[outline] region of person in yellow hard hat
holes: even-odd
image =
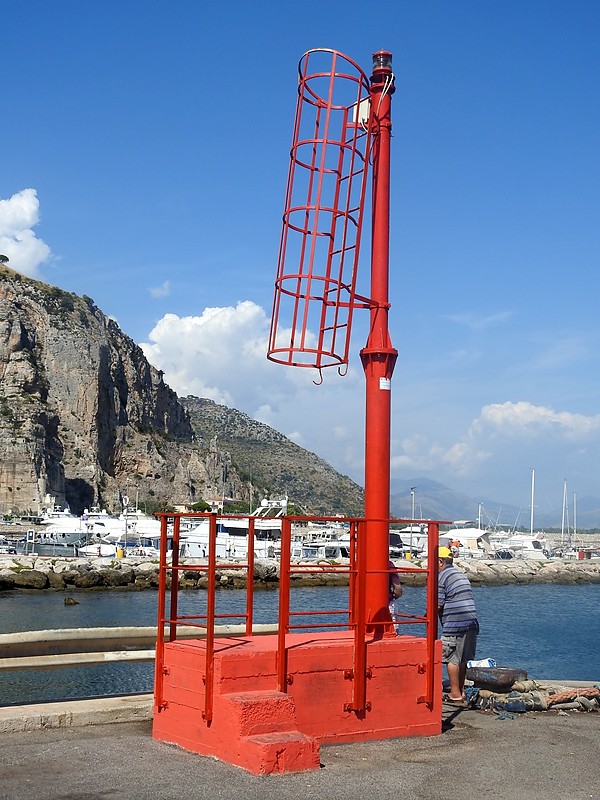
[[[438,565],[439,569],[438,586],[438,608],[442,629],[442,661],[446,666],[451,689],[445,699],[450,702],[461,704],[464,702],[464,686],[468,661],[475,658],[477,637],[479,626],[472,588],[467,576],[454,566],[452,553],[449,548],[440,546],[438,550]]]

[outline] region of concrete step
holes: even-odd
[[[231,725],[236,729],[238,737],[246,737],[275,732],[292,731],[297,731],[296,711],[294,698],[290,695],[273,690],[269,691],[253,691],[223,694],[221,698],[227,705],[229,711]]]
[[[318,769],[320,765],[320,750],[318,741],[297,731],[281,731],[244,737],[242,741],[245,764],[239,764],[255,775],[291,772]]]
[[[221,694],[221,704],[220,722],[225,724],[230,731],[231,741],[237,741],[237,746],[229,750],[230,759],[235,749],[234,763],[256,775],[317,769],[320,763],[319,744],[315,738],[302,734],[297,728],[295,701],[291,695],[271,690]]]

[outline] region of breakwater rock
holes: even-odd
[[[600,583],[600,560],[573,560],[551,559],[544,561],[533,561],[521,559],[512,559],[508,561],[494,560],[472,559],[455,561],[456,566],[464,571],[473,585],[498,585],[531,583],[548,584]]]
[[[0,590],[133,590],[156,589],[158,585],[158,563],[153,560],[130,557],[122,559],[14,555],[0,557]],[[509,561],[476,559],[455,562],[467,575],[474,586],[535,583],[550,584],[600,583],[600,560],[565,560],[531,561],[515,559]],[[328,563],[303,564],[302,572],[292,573],[292,586],[345,585],[348,581],[347,573],[330,571],[333,566]],[[179,587],[183,589],[204,589],[208,586],[206,573],[193,570],[194,565],[205,565],[207,561],[188,559],[180,564]],[[254,572],[255,588],[277,588],[279,581],[279,563],[274,558],[256,561]],[[406,586],[421,586],[425,584],[424,562],[397,561],[396,565]],[[245,586],[245,570],[235,566],[222,567],[217,570],[217,586],[223,589],[241,588]]]
[[[454,565],[466,574],[473,586],[487,586],[517,584],[561,584],[600,583],[600,560],[547,559],[543,561],[519,559],[504,560],[484,559],[456,559]],[[423,573],[404,573],[401,578],[406,585],[420,586],[425,584],[425,577]],[[407,562],[395,561],[396,565],[401,572],[407,569]],[[427,563],[418,561],[408,562],[416,567],[423,567]]]

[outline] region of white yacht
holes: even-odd
[[[260,506],[249,516],[255,517],[254,529],[255,533],[254,552],[257,558],[276,558],[280,555],[282,518],[287,512],[287,497],[277,500],[263,499]],[[248,518],[222,515],[217,518],[216,558],[231,558],[243,560],[248,556],[248,535],[249,523]],[[194,526],[181,532],[179,554],[181,558],[208,558],[208,553],[210,522],[208,517],[204,517]]]
[[[515,532],[506,539],[505,546],[508,551],[512,553],[514,558],[544,561],[549,558],[548,543],[543,533],[533,534],[528,534],[519,532]]]
[[[101,542],[110,543],[135,539],[141,535],[160,536],[160,521],[156,518],[150,517],[135,509],[127,509],[118,516],[113,516],[104,509],[93,506],[89,509],[85,508],[81,517],[68,514],[46,524],[44,529],[36,533],[36,542],[41,545],[64,546],[69,547],[78,546],[82,548],[88,544]]]
[[[296,541],[292,543],[291,554],[292,561],[337,561],[348,560],[350,557],[350,542],[349,537],[345,541],[344,539],[325,541]]]

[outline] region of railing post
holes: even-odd
[[[427,585],[427,602],[426,645],[427,660],[426,669],[426,694],[418,698],[418,702],[427,704],[430,709],[433,705],[435,686],[435,650],[438,626],[438,564],[437,557],[439,538],[439,522],[429,522],[428,527]]]
[[[282,531],[280,565],[279,596],[278,633],[276,662],[277,670],[277,690],[281,692],[287,692],[287,660],[286,637],[289,627],[290,603],[290,571],[291,549],[291,520],[285,516],[282,520]]]
[[[212,720],[213,701],[214,662],[215,614],[216,566],[217,513],[211,513],[209,519],[208,575],[207,600],[206,658],[204,679],[205,697],[204,710],[202,716],[209,724]]]
[[[173,528],[173,539],[171,569],[171,583],[169,640],[173,642],[177,637],[178,599],[179,571],[179,552],[180,530],[180,514],[174,515]]]
[[[359,524],[357,520],[350,521],[350,541],[349,564],[349,625],[353,631],[357,620],[356,616],[357,582],[357,533]]]
[[[155,658],[154,695],[156,708],[160,711],[163,706],[164,658],[164,624],[166,599],[167,537],[167,517],[162,515],[160,519],[161,527],[161,535],[160,542],[157,611],[157,634]]]
[[[367,669],[366,656],[366,574],[367,560],[366,547],[367,543],[366,534],[366,526],[364,522],[359,524],[356,533],[356,546],[355,550],[356,558],[355,565],[357,572],[355,583],[356,590],[354,595],[351,599],[351,616],[354,622],[353,706],[349,711],[360,712],[367,710],[366,689],[366,673]]]
[[[255,549],[255,517],[250,517],[248,531],[247,569],[246,584],[246,636],[252,636],[253,626],[253,608],[254,586],[254,571]]]

